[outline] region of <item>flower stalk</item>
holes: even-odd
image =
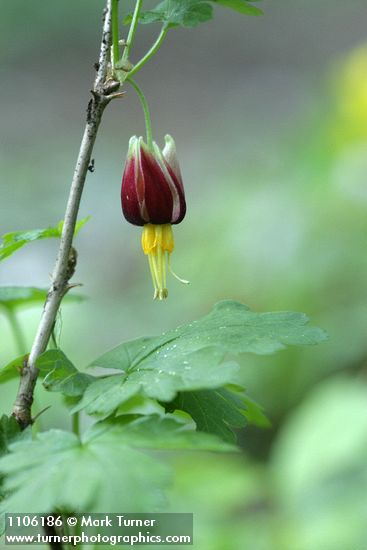
[[[128,78],[128,81],[133,88],[136,92],[141,103],[144,115],[146,131],[147,144],[150,149],[154,148],[153,147],[152,127],[151,118],[149,107],[145,96],[141,89],[138,85],[132,78]]]
[[[137,0],[136,3],[127,39],[125,47],[122,58],[122,61],[125,62],[129,59],[129,55],[135,35],[139,19],[139,17],[142,5],[142,0]]]
[[[167,34],[168,30],[167,26],[163,26],[155,42],[152,46],[140,61],[129,71],[128,76],[128,80],[137,73],[155,54],[161,46],[163,41]]]

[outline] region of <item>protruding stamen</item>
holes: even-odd
[[[154,268],[154,264],[153,259],[151,254],[148,254],[148,258],[150,270],[154,287],[154,295],[153,299],[156,299],[158,295],[158,290],[157,281]]]
[[[154,287],[154,299],[164,300],[168,295],[166,280],[166,269],[167,265],[173,276],[182,283],[187,284],[190,282],[177,276],[173,271],[170,265],[170,255],[174,248],[174,242],[171,224],[156,225],[154,224],[145,224],[142,236],[142,247],[144,252],[148,257],[150,269]]]
[[[190,284],[190,281],[180,278],[172,269],[170,259],[170,253],[167,253],[167,260],[168,268],[171,274],[180,282],[184,284]]]

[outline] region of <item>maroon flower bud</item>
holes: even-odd
[[[162,152],[154,141],[151,149],[141,139],[134,136],[130,139],[128,155],[122,181],[121,198],[123,212],[126,219],[134,225],[144,226],[142,237],[142,247],[144,252],[148,257],[151,274],[154,287],[154,298],[161,300],[168,296],[166,285],[166,267],[180,281],[186,284],[189,282],[179,278],[172,270],[170,266],[170,256],[174,248],[174,240],[171,224],[179,224],[186,214],[186,206],[182,179],[175,148],[174,140],[168,134],[165,138],[166,144]]]
[[[186,214],[186,205],[181,174],[177,158],[174,140],[168,134],[165,138],[166,144],[162,152],[154,141],[152,150],[144,143],[143,139],[135,136],[130,139],[128,155],[122,181],[121,196],[122,208],[125,218],[132,224],[142,226],[148,223],[155,224],[179,224]]]

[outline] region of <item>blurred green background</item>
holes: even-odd
[[[172,261],[175,271],[192,282],[189,288],[169,280],[169,299],[163,303],[153,302],[148,264],[140,248],[140,231],[123,220],[118,195],[129,136],[145,132],[139,103],[130,88],[123,100],[112,103],[105,114],[94,153],[96,171],[88,176],[79,217],[93,216],[76,239],[79,261],[74,281],[84,283],[81,292],[89,298],[81,304],[64,304],[57,326],[63,350],[81,368],[110,347],[130,338],[157,333],[205,314],[216,301],[226,298],[240,300],[255,310],[302,310],[330,333],[329,343],[313,348],[294,348],[270,357],[242,356],[240,378],[251,396],[264,406],[273,426],[267,430],[248,428],[239,434],[243,454],[237,457],[195,454],[171,457],[178,476],[170,498],[173,510],[195,512],[195,548],[202,550],[367,550],[367,541],[367,139],[367,13],[365,0],[264,0],[262,18],[243,17],[217,7],[214,21],[193,29],[171,31],[160,52],[138,77],[151,105],[155,140],[162,145],[165,132],[175,136],[187,193],[188,211],[185,222],[175,228],[176,248]],[[1,89],[1,204],[0,233],[55,225],[62,217],[83,127],[99,44],[103,0],[2,0],[0,25]],[[56,241],[40,241],[23,249],[1,264],[0,284],[47,286],[57,250]],[[38,388],[37,407],[53,405],[42,417],[42,428],[70,426],[58,398]],[[2,366],[19,354],[5,317],[0,315],[0,360]],[[144,54],[159,30],[154,26],[141,27],[132,54],[133,63]],[[19,314],[29,347],[41,312],[35,307]],[[14,398],[15,384],[0,386],[1,412],[9,412]]]

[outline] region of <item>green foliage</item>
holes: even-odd
[[[21,431],[19,425],[13,416],[9,416],[3,415],[0,419],[0,457],[8,453],[9,445],[13,443],[17,440],[26,439],[31,436],[29,430]]]
[[[91,366],[116,371],[100,378],[79,372],[62,351],[57,349],[47,351],[38,358],[37,366],[48,390],[61,392],[70,399],[81,398],[74,411],[83,410],[109,418],[92,426],[80,439],[73,434],[57,430],[38,434],[34,441],[12,441],[19,436],[19,428],[14,419],[3,418],[0,427],[0,451],[8,453],[0,459],[1,492],[3,496],[0,510],[23,512],[31,509],[34,513],[55,510],[76,511],[153,510],[165,505],[164,492],[170,478],[170,470],[162,460],[162,451],[185,450],[231,452],[235,450],[233,429],[244,427],[248,421],[265,426],[266,420],[260,408],[240,392],[223,386],[236,381],[237,364],[224,360],[226,355],[247,352],[267,354],[295,344],[313,344],[325,340],[325,333],[319,329],[307,326],[308,318],[300,313],[283,312],[257,314],[233,300],[220,303],[205,317],[156,337],[142,338],[122,344],[93,362]],[[187,412],[196,424],[196,431],[193,423],[168,414],[127,414],[121,406],[133,398],[150,399],[168,403],[167,410]],[[2,375],[5,380],[22,367],[24,355],[2,369]],[[118,408],[120,416],[111,416]],[[159,462],[155,455],[158,450],[161,456]]]
[[[239,13],[247,15],[252,15],[257,16],[262,15],[263,11],[252,5],[248,2],[243,0],[211,0],[211,1],[221,5],[221,6],[229,8]],[[255,0],[251,0],[252,3]]]
[[[234,353],[250,352],[262,355],[274,353],[290,345],[313,345],[324,341],[328,338],[324,331],[316,327],[308,326],[309,319],[305,314],[293,312],[279,312],[257,313],[251,311],[247,306],[235,301],[227,300],[217,303],[211,312],[206,316],[196,321],[181,326],[158,337],[144,338],[124,343],[118,346],[92,362],[91,366],[122,370],[126,372],[132,367],[145,366],[151,362],[156,363],[156,355],[160,362],[173,356],[191,353],[213,346],[225,352]]]
[[[17,441],[29,439],[31,438],[31,433],[30,428],[22,431],[19,425],[13,416],[9,416],[3,415],[0,419],[0,457],[4,456],[8,453],[10,445]],[[6,490],[3,486],[3,476],[0,470],[0,504],[6,496]],[[4,529],[5,525],[4,518],[0,516],[0,536]]]
[[[74,411],[85,409],[87,413],[108,416],[119,406],[138,394],[161,401],[171,401],[178,391],[206,388],[214,388],[231,382],[238,368],[236,364],[228,362],[222,365],[223,353],[219,350],[212,347],[203,348],[194,353],[169,353],[171,348],[166,347],[157,351],[146,359],[136,364],[131,364],[125,373],[118,375],[110,375],[106,377],[97,379],[89,385],[80,403],[75,407]]]
[[[169,28],[180,26],[189,27],[193,27],[212,18],[213,16],[213,11],[211,6],[208,2],[199,0],[165,0],[160,3],[152,10],[141,12],[140,17],[140,22],[146,24],[160,22],[165,26]],[[124,18],[124,24],[129,24],[132,19],[132,13]]]
[[[17,357],[5,366],[0,369],[0,384],[8,381],[19,376],[20,372],[24,365],[24,364],[28,357],[28,354]]]
[[[152,10],[141,12],[140,17],[140,22],[146,24],[158,22],[162,23],[165,27],[170,28],[181,26],[186,27],[194,27],[213,18],[213,9],[210,2],[221,5],[246,15],[259,15],[263,12],[258,8],[253,6],[248,2],[244,0],[167,0],[163,0]],[[124,18],[124,24],[130,24],[133,17],[131,13]]]
[[[45,351],[36,361],[36,366],[40,371],[41,375],[45,376],[43,382],[44,387],[51,391],[60,392],[69,397],[74,397],[82,395],[88,385],[94,378],[87,374],[79,372],[76,368],[61,350],[57,349]]]
[[[3,241],[0,247],[0,261],[11,255],[17,250],[22,247],[26,244],[36,240],[39,240],[49,238],[60,238],[61,233],[58,227],[53,227],[53,228],[30,230],[31,231],[18,231],[5,234],[2,236]]]
[[[176,418],[156,415],[150,415],[137,418],[131,421],[132,417],[121,416],[111,419],[111,418],[96,424],[89,430],[88,440],[97,437],[103,432],[105,440],[109,437],[113,438],[118,437],[122,444],[131,445],[136,448],[174,450],[186,450],[225,451],[238,452],[238,447],[224,442],[212,435],[204,434],[198,434],[184,422]]]
[[[40,372],[40,376],[44,377],[43,384],[48,391],[60,392],[69,397],[76,397],[82,395],[90,382],[94,380],[94,376],[79,372],[76,368],[61,350],[57,349],[45,351],[37,360],[36,365]],[[28,354],[16,358],[4,367],[0,369],[0,384],[18,376],[28,357]]]
[[[234,393],[222,388],[214,390],[208,391],[207,390],[194,392],[181,392],[169,406],[170,409],[178,409],[189,413],[195,422],[198,430],[204,432],[216,434],[226,441],[235,441],[235,435],[232,428],[236,427],[239,428],[244,427],[247,423],[245,416],[245,405]]]
[[[34,287],[12,286],[0,286],[0,306],[10,309],[21,307],[26,307],[44,303],[45,299],[46,299],[48,290]],[[84,300],[84,296],[71,294],[67,294],[64,299],[66,301],[80,301]]]
[[[24,306],[31,305],[44,302],[46,298],[47,294],[47,290],[41,289],[34,287],[29,287],[5,286],[0,288],[0,305],[9,308],[13,308],[19,306]]]
[[[249,424],[255,425],[260,428],[271,428],[271,423],[265,414],[263,409],[261,406],[246,395],[241,395],[241,399],[245,407],[244,414]]]
[[[46,376],[45,384],[48,389],[75,396],[85,393],[72,412],[84,410],[89,414],[96,414],[106,417],[114,413],[116,409],[138,395],[164,402],[171,402],[179,392],[195,392],[203,390],[217,389],[234,382],[238,366],[233,362],[223,362],[227,353],[237,354],[244,352],[267,354],[283,349],[286,345],[303,344],[315,344],[326,339],[325,333],[317,328],[307,326],[308,320],[304,314],[287,312],[267,313],[258,314],[250,311],[248,307],[233,301],[226,301],[218,303],[209,315],[157,337],[142,338],[121,344],[94,361],[90,366],[116,370],[111,374],[98,378],[79,373],[61,351],[53,350],[42,355],[37,365]],[[252,411],[252,421],[261,421],[261,414],[255,404],[228,390],[222,390],[218,393],[204,393],[205,399],[213,405],[212,420],[208,421],[209,407],[201,414],[194,408],[195,419],[200,427],[210,424],[214,433],[225,433],[228,440],[228,429],[222,422],[234,426],[243,424],[247,415]],[[231,406],[230,417],[223,419],[223,395]],[[191,402],[195,398],[186,395],[185,402]]]
[[[27,244],[34,241],[51,238],[60,238],[63,226],[63,221],[60,221],[56,227],[51,227],[44,229],[38,229],[26,231],[19,231],[8,233],[3,235],[1,244],[0,245],[0,261],[10,256],[17,250]],[[74,235],[76,235],[84,224],[89,220],[89,216],[77,222]]]
[[[194,420],[199,431],[215,434],[224,440],[230,442],[235,442],[236,438],[235,434],[232,428],[239,428],[243,427],[248,423],[253,423],[263,427],[268,426],[269,422],[259,406],[242,393],[234,392],[224,388],[220,388],[213,390],[207,390],[192,392],[182,392],[170,403],[166,407],[168,411],[181,410],[187,412]]]
[[[170,478],[170,470],[162,460],[158,461],[153,453],[157,450],[205,449],[209,450],[234,451],[233,447],[205,434],[199,434],[189,430],[179,421],[167,418],[147,417],[130,421],[118,419],[95,425],[87,431],[81,441],[73,434],[59,430],[54,430],[38,434],[34,441],[18,442],[10,446],[11,454],[0,459],[0,474],[5,475],[4,488],[9,495],[1,504],[1,512],[43,512],[57,509],[76,512],[114,512],[121,509],[125,511],[153,511],[163,507],[165,503],[164,490]]]

